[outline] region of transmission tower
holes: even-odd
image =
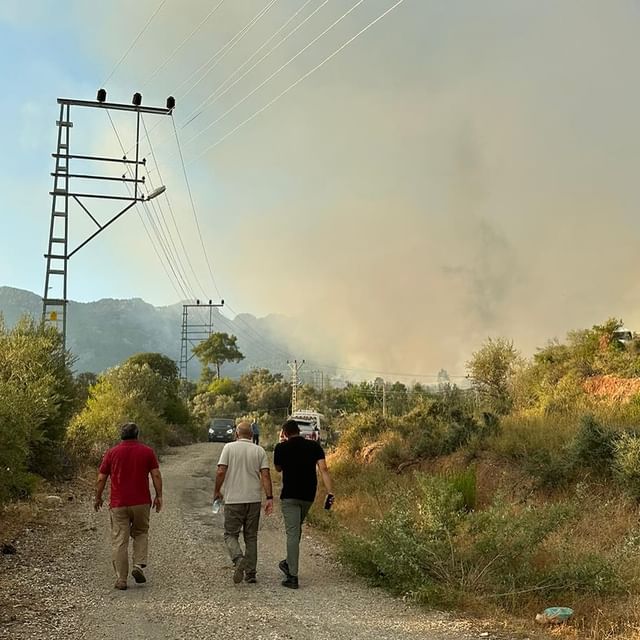
[[[46,265],[42,318],[43,324],[55,326],[62,334],[64,347],[66,345],[69,259],[136,204],[150,200],[165,191],[165,186],[160,187],[146,197],[140,188],[145,179],[139,175],[140,167],[146,165],[146,159],[139,156],[141,114],[170,115],[175,107],[175,99],[170,96],[167,100],[165,108],[142,106],[142,96],[138,93],[134,94],[132,105],[106,102],[106,90],[99,89],[96,101],[91,101],[60,98],[56,101],[60,104],[56,153],[51,154],[55,160],[53,176],[52,202],[48,250],[45,255]],[[136,113],[135,157],[130,159],[125,156],[121,158],[75,154],[70,152],[70,131],[73,126],[71,119],[71,107],[112,110]],[[70,205],[73,200],[98,228],[74,248],[70,249]],[[87,180],[117,182],[127,187],[133,184],[133,193],[118,195],[95,193],[90,189],[78,190],[75,185]],[[87,204],[88,199],[97,199],[125,203],[123,208],[106,222],[100,223]],[[90,162],[91,166],[109,164],[129,171],[132,177],[101,174],[99,170],[94,174],[72,171],[72,161]]]
[[[306,360],[302,360],[300,363],[296,360],[292,361],[286,361],[292,373],[291,382],[291,407],[292,415],[297,409],[297,389],[299,385],[299,372],[302,368]]]
[[[212,335],[213,331],[213,309],[224,306],[224,300],[219,304],[213,304],[211,300],[206,304],[201,304],[200,300],[196,300],[196,304],[183,304],[181,347],[180,372],[180,378],[186,382],[188,379],[188,364],[193,357],[192,348]],[[196,324],[189,321],[189,308],[208,309],[208,320],[203,321],[201,315]]]

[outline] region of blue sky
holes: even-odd
[[[460,370],[473,349],[488,335],[507,335],[528,353],[549,338],[617,315],[638,329],[638,179],[640,91],[635,66],[640,52],[638,3],[629,1],[564,0],[535,2],[504,0],[407,0],[314,74],[212,150],[201,154],[393,4],[393,0],[365,0],[331,31],[242,104],[233,106],[357,1],[331,0],[273,54],[188,126],[185,118],[302,5],[304,0],[279,0],[195,88],[183,82],[268,3],[264,0],[227,0],[160,73],[148,78],[215,5],[211,0],[167,1],[107,86],[111,100],[128,101],[134,90],[142,90],[146,104],[159,104],[179,86],[176,113],[203,233],[220,291],[238,312],[299,314],[312,353],[357,366],[417,371]],[[90,98],[156,8],[160,0],[64,3],[5,0],[0,7],[0,74],[5,80],[0,132],[6,150],[1,162],[3,249],[0,255],[0,283],[42,292],[48,224],[57,96]],[[159,305],[182,298],[161,266],[135,212],[72,259],[69,291],[71,298],[140,297]],[[202,284],[189,283],[198,295],[216,297],[199,244],[169,122],[162,122],[151,136],[187,251]],[[120,153],[107,120],[78,114],[73,141],[79,148]],[[313,0],[300,12],[300,20],[323,2]],[[125,119],[115,120],[126,138],[131,132]],[[74,227],[79,237],[87,228],[79,218]],[[230,108],[229,116],[200,133]]]

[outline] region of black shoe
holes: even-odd
[[[252,575],[245,575],[245,582],[250,584],[254,584],[258,582],[257,581],[256,576]]]
[[[142,569],[143,565],[135,565],[132,571],[132,575],[136,583],[140,584],[146,582],[146,578]]]
[[[280,561],[278,565],[279,568],[284,574],[287,578],[290,577],[289,567],[286,559],[281,561]]]
[[[242,582],[244,575],[244,559],[242,556],[236,559],[234,568],[233,579],[234,584],[238,584]]]
[[[281,582],[282,586],[292,589],[297,589],[299,588],[298,577],[296,576],[291,576],[289,575],[286,579]]]

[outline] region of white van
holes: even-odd
[[[322,438],[322,422],[325,416],[316,411],[306,410],[297,410],[288,418],[295,421],[299,426],[301,435],[305,438],[314,441],[321,442]]]

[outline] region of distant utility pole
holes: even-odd
[[[386,385],[386,381],[383,381],[382,386],[382,410],[383,418],[387,418],[387,400]]]
[[[292,361],[286,361],[292,373],[291,382],[292,391],[291,394],[291,401],[292,413],[297,410],[297,390],[299,383],[299,372],[302,368],[305,363],[304,358],[300,363],[296,360]]]
[[[196,300],[196,304],[183,304],[181,343],[180,380],[188,381],[188,363],[193,357],[192,348],[212,335],[213,331],[213,309],[224,306],[224,299],[218,304],[213,304],[211,300],[206,304],[201,304],[200,300]],[[195,324],[189,322],[189,308],[208,309],[208,321],[202,322],[202,318],[199,318],[200,322]]]
[[[160,187],[146,197],[140,188],[145,179],[139,175],[140,166],[146,165],[146,159],[139,156],[140,120],[142,114],[170,115],[175,107],[175,99],[170,96],[167,100],[165,108],[143,106],[141,93],[134,93],[132,105],[106,102],[106,90],[99,89],[96,102],[61,98],[56,101],[60,106],[56,152],[52,155],[55,161],[53,189],[50,193],[52,202],[48,250],[46,254],[46,270],[42,318],[43,324],[54,326],[61,331],[64,345],[66,345],[68,292],[67,283],[69,259],[83,247],[139,202],[148,201],[165,191],[165,186]],[[125,156],[121,158],[74,154],[70,153],[70,131],[73,126],[70,116],[72,107],[126,111],[136,113],[135,158],[129,159]],[[69,246],[69,210],[72,199],[87,214],[97,229],[71,250]],[[124,185],[133,184],[133,194],[112,195],[95,193],[91,189],[79,190],[75,188],[77,181],[107,181]],[[86,199],[99,199],[126,203],[121,210],[104,223],[99,222],[89,209]],[[98,173],[72,172],[71,161],[80,161],[81,166],[109,163],[119,168],[119,172],[133,165],[132,177],[127,178],[126,174],[115,176]]]

